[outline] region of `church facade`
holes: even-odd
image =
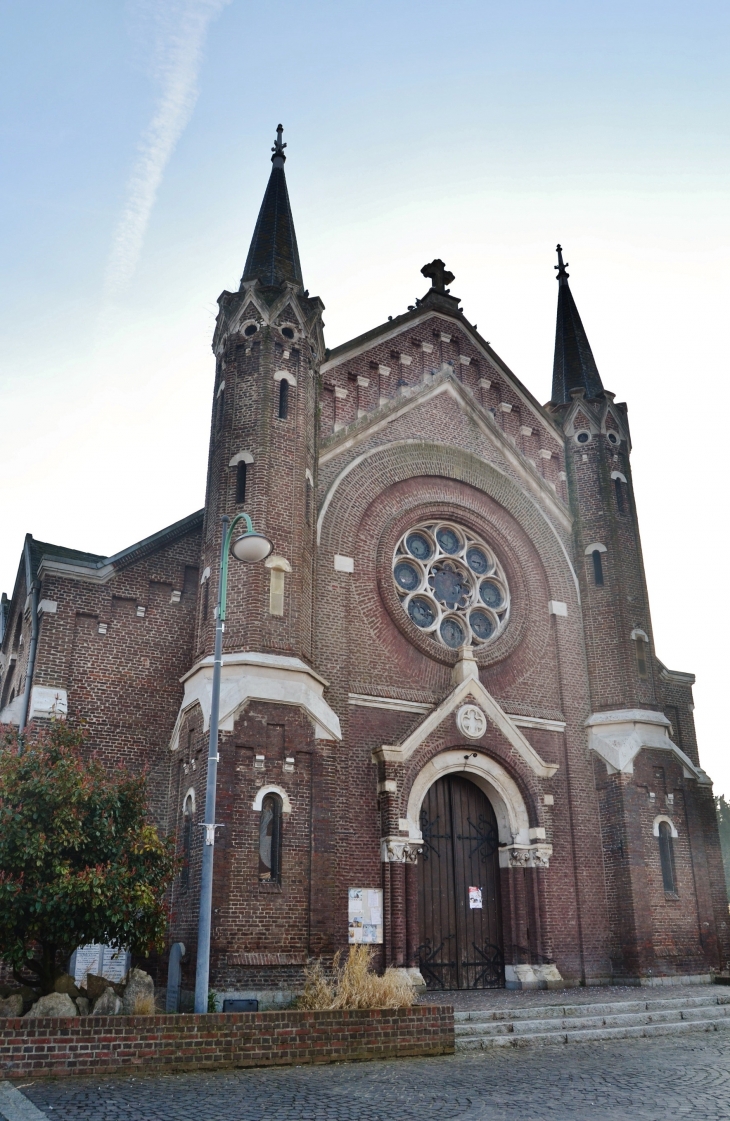
[[[109,558],[26,538],[12,598],[3,597],[0,722],[21,725],[65,715],[87,721],[91,744],[108,762],[149,769],[151,811],[162,828],[176,832],[182,865],[171,892],[170,942],[185,943],[184,986],[193,987],[222,516],[245,512],[275,546],[264,564],[230,562],[223,655],[210,985],[219,993],[273,1000],[298,986],[306,961],[363,941],[373,946],[378,964],[401,966],[435,989],[709,979],[730,957],[727,902],[711,783],[700,764],[693,723],[692,674],[666,669],[655,652],[630,465],[628,408],[603,387],[558,249],[558,306],[552,399],[542,406],[464,316],[440,259],[422,268],[431,285],[408,310],[332,351],[324,345],[321,299],[305,290],[284,171],[281,131],[239,289],[218,299],[206,508]]]

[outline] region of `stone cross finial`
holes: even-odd
[[[421,269],[422,275],[432,280],[432,288],[439,292],[446,292],[446,285],[451,283],[455,279],[454,275],[446,269],[443,260],[436,259]]]
[[[286,148],[287,144],[282,142],[283,127],[280,123],[277,127],[277,138],[273,147],[272,148],[272,163],[278,158],[285,162],[284,148]]]

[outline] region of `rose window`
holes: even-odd
[[[504,574],[493,552],[484,542],[469,531],[450,523],[430,522],[415,527],[404,534],[396,547],[393,564],[393,573],[396,590],[406,613],[418,628],[449,648],[456,649],[464,645],[483,644],[495,638],[505,627],[509,613],[509,592]]]

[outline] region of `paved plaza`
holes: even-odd
[[[28,1120],[71,1121],[306,1121],[579,1121],[665,1121],[686,1116],[695,1121],[730,1119],[730,1041],[714,1035],[535,1048],[498,1053],[377,1062],[140,1077],[54,1080],[20,1084],[20,1088],[41,1114],[29,1107]],[[9,1119],[21,1121],[21,1111]]]

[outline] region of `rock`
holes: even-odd
[[[80,1016],[88,1016],[90,1009],[90,999],[80,996],[76,998],[75,1002]]]
[[[96,1001],[93,1006],[93,1015],[117,1015],[121,1013],[122,1009],[122,1001],[112,988],[107,988]]]
[[[79,996],[79,991],[72,976],[66,973],[59,976],[54,985],[54,991],[57,993],[66,993],[73,999]]]
[[[79,1014],[76,1006],[68,994],[55,992],[40,998],[26,1014],[24,1018],[53,1017],[75,1017]]]
[[[125,1015],[153,1015],[155,1010],[154,999],[154,984],[151,976],[144,971],[134,968],[129,973],[123,999],[123,1011]]]
[[[22,1016],[24,1004],[22,993],[15,993],[9,995],[3,999],[0,999],[0,1018],[6,1017],[10,1018]]]
[[[111,982],[102,976],[87,973],[86,978],[85,988],[88,998],[92,1003],[97,1000],[107,989],[112,987]]]

